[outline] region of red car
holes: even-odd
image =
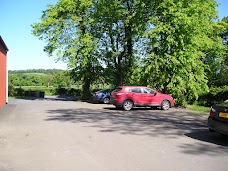
[[[122,108],[125,110],[131,110],[134,106],[153,107],[160,107],[164,110],[168,110],[170,107],[174,106],[174,99],[169,95],[160,93],[148,87],[144,86],[118,86],[111,94],[111,98],[110,103],[114,105],[118,108]]]

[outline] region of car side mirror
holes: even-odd
[[[154,95],[155,97],[157,94],[157,92],[155,92]]]

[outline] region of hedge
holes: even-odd
[[[208,93],[203,95],[199,97],[198,102],[199,105],[206,106],[210,106],[216,103],[220,103],[223,102],[228,99],[228,86],[224,86],[222,87],[211,87],[209,92]]]

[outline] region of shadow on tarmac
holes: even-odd
[[[124,111],[120,109],[116,109],[115,107],[106,107],[102,109],[91,109],[87,108],[71,109],[67,109],[49,110],[48,113],[51,113],[46,120],[47,121],[73,122],[74,123],[89,123],[91,127],[95,127],[101,132],[117,132],[122,134],[145,135],[150,136],[155,138],[160,136],[164,136],[166,138],[173,138],[177,139],[181,136],[185,136],[197,140],[202,143],[194,144],[185,144],[180,148],[184,148],[184,152],[193,154],[198,153],[202,154],[201,149],[208,151],[214,151],[218,152],[215,146],[213,149],[210,144],[207,149],[206,148],[205,143],[201,142],[206,142],[212,144],[218,145],[221,147],[228,147],[228,139],[217,133],[213,132],[209,132],[207,126],[207,115],[202,114],[195,114],[190,112],[186,110],[171,109],[167,111],[159,110],[160,109],[155,110],[148,108],[135,108],[130,111]]]

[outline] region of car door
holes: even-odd
[[[147,95],[145,97],[145,103],[148,105],[152,105],[150,106],[157,105],[159,104],[159,101],[157,97],[156,96],[156,91],[153,90],[149,88],[143,88],[143,94]]]
[[[133,88],[131,89],[132,95],[132,100],[133,100],[135,105],[141,105],[145,104],[145,95],[146,94],[142,93],[142,89],[139,87],[135,87],[137,88]]]

